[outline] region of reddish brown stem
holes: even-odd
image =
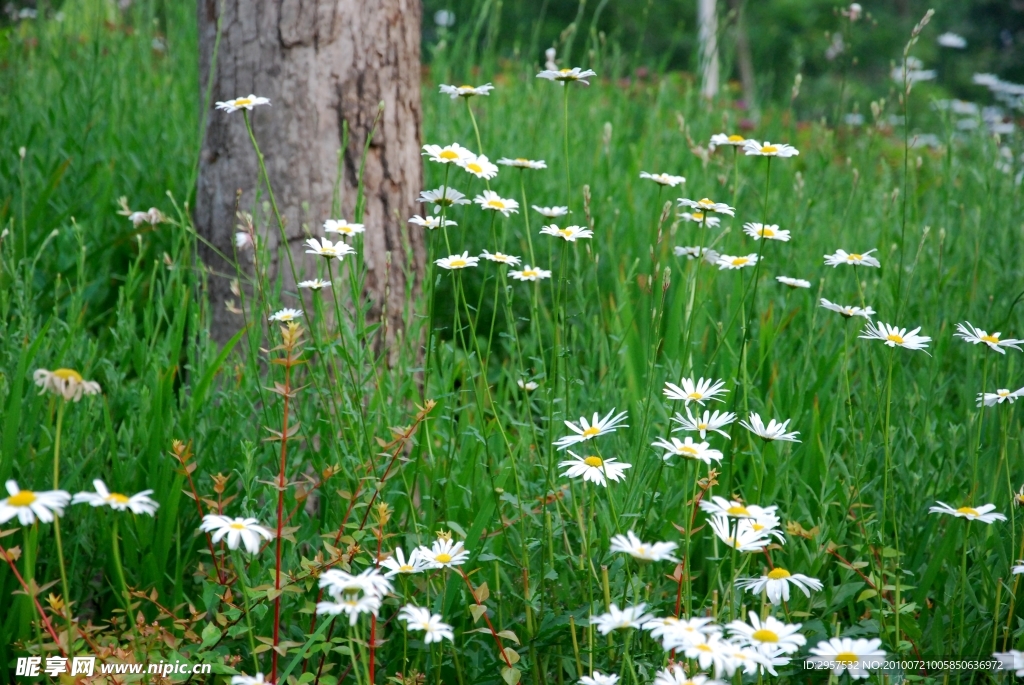
[[[44,626],[65,659],[68,655],[61,645],[57,634],[45,613],[35,594],[33,594],[24,579],[18,570],[14,562],[8,555],[6,549],[0,546],[0,554],[10,567],[24,591],[32,600],[39,614]],[[67,639],[71,640],[72,636],[70,634]]]
[[[501,655],[507,666],[511,669],[512,665],[505,651],[501,640],[494,628],[492,623],[485,610],[483,616],[494,639]],[[481,602],[477,598],[471,581],[462,569],[458,568],[457,570],[467,585],[470,591],[476,605],[481,606]]]
[[[277,515],[275,565],[275,589],[278,593],[274,601],[273,643],[271,674],[270,682],[276,682],[276,675],[278,663],[278,647],[280,639],[281,578],[282,560],[282,530],[284,522],[284,498],[286,482],[286,460],[287,456],[290,386],[290,365],[285,364],[285,371],[283,399],[283,420],[281,436],[280,466],[278,480],[278,494]],[[288,358],[291,359],[291,350],[287,350]]]

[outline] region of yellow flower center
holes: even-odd
[[[696,212],[691,215],[694,220],[699,221],[703,221],[705,216],[703,212]]]
[[[742,136],[734,134],[729,136],[728,137],[728,141],[731,142],[736,143],[741,142],[745,140]]]
[[[529,160],[525,158],[516,158],[514,161],[521,164],[525,164],[529,162]]]
[[[774,145],[769,145],[765,146],[761,146],[760,150],[762,154],[772,154],[778,152],[778,147]]]
[[[229,524],[229,528],[230,528],[234,530],[244,530],[247,528],[244,524],[236,522],[232,522],[234,523]]]
[[[749,262],[749,258],[745,257],[737,257],[732,260],[731,263],[734,266],[742,266]]]
[[[406,564],[399,566],[399,572],[404,573],[412,573],[414,569],[412,565]]]
[[[451,150],[443,150],[438,156],[442,159],[449,160],[453,160],[458,159],[459,155],[455,152]]]
[[[698,392],[691,392],[686,396],[690,399],[695,400],[699,400],[703,398],[703,394]]]
[[[713,649],[708,645],[703,643],[696,645],[696,649],[706,652],[713,652]]]
[[[749,512],[747,508],[741,505],[733,505],[726,510],[726,514],[733,516],[748,516]]]
[[[697,429],[701,431],[704,431],[708,429],[708,424],[706,423],[701,423],[697,424]]]
[[[851,666],[856,664],[859,660],[858,656],[851,652],[842,652],[834,655],[834,661],[845,666]]]
[[[956,512],[968,516],[980,516],[980,512],[974,508],[968,507],[961,507],[956,510]]]
[[[758,532],[764,529],[766,527],[763,525],[755,522],[751,524],[751,528],[756,532]]]
[[[894,342],[895,344],[902,345],[904,344],[904,338],[897,334],[889,334],[886,338],[887,342],[888,341]]]
[[[984,335],[979,338],[984,342],[992,344],[997,344],[1000,342],[997,335]]]
[[[713,207],[715,203],[707,198],[704,198],[699,201],[698,200],[698,204],[704,207]]]
[[[476,87],[469,85],[463,85],[458,88],[460,89],[467,89],[472,90]]]
[[[237,107],[242,107],[250,105],[254,102],[248,98],[239,98],[234,101],[234,105]]]
[[[680,448],[680,453],[685,454],[691,456],[697,456],[699,453],[697,449],[693,446],[689,445],[685,445]]]
[[[568,68],[562,68],[564,69],[560,69],[559,72],[561,74],[567,74],[571,73],[572,70]]]
[[[558,231],[562,236],[566,237],[570,237],[573,235],[574,231],[571,229],[566,228],[568,229],[561,229]]]
[[[772,229],[767,227],[763,227],[760,231],[760,234],[764,237],[774,237],[775,233]]]
[[[34,492],[23,490],[8,498],[8,505],[15,507],[27,507],[37,500],[37,498]]]
[[[600,428],[596,426],[591,426],[586,429],[582,432],[583,437],[594,437],[600,433]]]
[[[598,468],[603,465],[603,461],[600,457],[594,456],[589,456],[583,460],[585,464],[591,467]]]
[[[636,548],[636,553],[639,555],[645,555],[646,553],[646,548],[642,545],[641,545]]]
[[[446,553],[442,553],[435,556],[435,561],[438,563],[444,564],[452,562],[452,556]]]
[[[853,253],[848,255],[848,261],[861,261],[864,257],[860,254],[857,253]]]
[[[760,642],[766,642],[777,643],[779,640],[779,636],[774,632],[763,628],[756,631],[751,635],[753,639]]]
[[[483,171],[482,167],[475,163],[470,163],[466,165],[466,169],[474,173],[482,173]]]
[[[778,580],[788,578],[792,575],[785,569],[780,567],[774,569],[767,574],[767,577],[773,580]]]
[[[83,377],[76,371],[72,369],[60,368],[53,371],[51,374],[65,381],[72,381],[80,383],[83,381]]]
[[[492,207],[498,209],[505,209],[505,203],[500,200],[492,199],[487,202],[487,206]],[[468,166],[473,166],[472,164]]]
[[[538,276],[538,271],[530,269],[528,270],[523,270],[521,273],[524,278],[534,278]]]
[[[1006,397],[1010,395],[1010,391],[1006,389],[999,389],[1001,390],[997,390],[997,395],[1001,397]]]
[[[125,504],[129,502],[129,497],[119,493],[110,493],[106,499],[109,501],[119,504]]]
[[[466,260],[460,259],[454,259],[449,262],[450,268],[464,268],[467,264]]]

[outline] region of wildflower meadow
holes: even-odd
[[[714,685],[722,683],[1011,682],[1024,673],[1024,467],[1018,398],[1024,395],[1024,284],[1019,85],[983,73],[974,81],[982,107],[1003,107],[1001,120],[941,97],[918,54],[941,36],[942,14],[922,13],[890,53],[896,67],[877,97],[854,105],[853,94],[807,117],[799,85],[752,117],[727,94],[709,101],[692,74],[668,70],[637,77],[629,64],[629,50],[583,35],[568,62],[563,43],[539,55],[496,56],[453,41],[424,67],[420,212],[400,219],[426,242],[426,265],[404,294],[401,330],[387,330],[367,292],[363,245],[378,228],[360,198],[339,197],[331,215],[310,217],[303,246],[317,268],[292,274],[274,239],[284,227],[261,152],[261,116],[288,103],[276,92],[199,92],[194,6],[169,3],[158,13],[71,2],[2,28],[0,188],[0,681],[466,685]],[[211,301],[192,212],[203,122],[216,117],[247,133],[258,200],[237,209],[230,302]],[[136,675],[71,669],[83,655],[105,664],[208,664],[209,670]],[[868,31],[857,4],[835,11],[837,32]],[[223,343],[210,336],[211,318],[226,307],[238,332]],[[416,269],[409,247],[389,253],[388,269]]]

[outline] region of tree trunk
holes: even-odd
[[[702,95],[708,99],[712,99],[718,94],[719,86],[719,65],[717,41],[718,35],[718,26],[716,0],[698,0],[698,17],[699,33],[701,86]]]
[[[372,303],[370,318],[379,318],[386,301],[388,338],[402,329],[408,288],[416,291],[425,256],[422,232],[408,230],[407,218],[412,215],[423,177],[420,154],[420,0],[198,0],[201,90],[205,94],[211,61],[216,59],[212,88],[213,100],[226,100],[251,94],[271,98],[271,107],[257,107],[250,115],[284,224],[298,279],[316,277],[317,263],[305,251],[305,238],[323,236],[322,225],[327,218],[355,218],[356,188],[363,149],[380,104],[385,107],[369,148],[364,173],[365,200],[363,253],[346,259],[362,259],[367,268],[366,289]],[[255,206],[258,166],[241,113],[210,112],[203,145],[195,212],[197,230],[215,249],[204,247],[202,255],[210,272],[209,287],[214,337],[223,341],[239,329],[243,319],[226,308],[236,267],[217,253],[232,257],[234,249],[236,194],[241,191],[240,208],[260,216],[259,230],[274,263],[266,265],[272,278],[280,276],[283,286],[282,306],[298,307],[295,280],[272,215]],[[332,200],[338,175],[338,153],[342,144],[343,121],[348,123],[349,141],[343,153],[342,216],[331,216]],[[219,10],[222,33],[218,51],[214,57]],[[241,256],[242,267],[251,266],[251,257]],[[392,265],[386,268],[386,253],[390,252]],[[335,267],[336,287],[343,286]],[[265,189],[258,199],[267,201]]]

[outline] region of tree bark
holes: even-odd
[[[285,226],[286,238],[299,279],[316,277],[315,256],[305,254],[305,239],[323,236],[322,225],[327,218],[354,218],[357,180],[364,146],[381,102],[385,107],[370,144],[364,171],[365,204],[362,254],[346,258],[363,260],[367,270],[366,289],[371,301],[370,318],[379,318],[386,302],[388,338],[402,329],[408,289],[416,292],[425,257],[423,233],[407,229],[422,182],[420,150],[421,107],[420,96],[420,0],[198,0],[201,93],[205,93],[216,41],[218,17],[222,27],[212,86],[213,101],[225,100],[250,94],[271,98],[271,107],[257,107],[250,115]],[[259,164],[240,113],[210,112],[203,144],[195,212],[196,229],[214,248],[204,247],[201,254],[210,272],[208,293],[213,313],[213,335],[222,342],[239,329],[243,318],[230,312],[224,302],[234,299],[229,286],[236,273],[234,263],[218,255],[234,255],[236,195],[241,190],[240,208],[260,216],[259,228],[273,261],[266,266],[272,278],[280,277],[283,287],[282,306],[298,306],[296,283],[274,217],[255,206]],[[341,217],[330,215],[345,121],[350,134],[343,158]],[[343,285],[335,267],[336,288]],[[386,253],[390,252],[392,265],[386,268]]]
[[[701,93],[706,99],[712,99],[718,94],[720,77],[717,40],[718,36],[718,24],[716,0],[698,0],[698,33],[700,52]]]

